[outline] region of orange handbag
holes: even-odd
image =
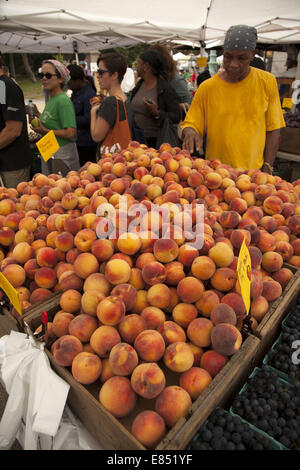
[[[116,121],[114,127],[110,129],[107,135],[103,141],[100,148],[100,154],[101,156],[107,153],[114,153],[119,152],[123,149],[127,148],[132,139],[128,121],[127,113],[125,104],[122,102],[124,108],[125,116],[125,120],[121,121],[119,119],[119,107],[118,100],[116,97],[116,108],[117,112],[116,117]]]

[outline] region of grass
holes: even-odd
[[[34,83],[27,77],[23,75],[16,75],[16,80],[18,84],[21,88],[24,94],[25,102],[27,102],[29,98],[30,99],[34,100],[35,99],[44,99],[44,95],[41,84],[41,81],[38,79],[36,83]]]

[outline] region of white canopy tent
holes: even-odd
[[[26,52],[31,53],[73,53],[73,41],[77,42],[78,52],[95,52],[108,48],[129,46],[142,42],[150,43],[160,41],[184,42],[199,47],[201,41],[205,40],[206,47],[215,47],[222,44],[226,30],[233,24],[246,24],[257,27],[259,42],[275,44],[300,42],[300,0],[253,0],[249,2],[245,0],[179,0],[89,0],[85,7],[80,0],[25,0],[0,0],[0,49],[2,53]]]

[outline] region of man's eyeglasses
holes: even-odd
[[[59,76],[56,74],[52,74],[48,72],[46,73],[38,73],[38,77],[41,79],[45,77],[46,79],[50,79],[54,76]]]
[[[98,68],[97,72],[99,76],[102,76],[104,73],[109,72],[110,74],[110,71],[109,70],[99,69]]]

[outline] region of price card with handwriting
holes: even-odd
[[[36,143],[36,144],[41,155],[45,162],[46,162],[58,151],[60,147],[58,143],[55,135],[53,131],[54,130],[51,130]]]
[[[207,57],[198,57],[196,60],[196,66],[199,68],[208,66],[207,65]]]
[[[250,300],[251,278],[251,260],[249,251],[244,238],[243,242],[240,249],[237,266],[237,276],[239,281],[241,293],[246,309],[248,315],[249,314],[250,306]]]
[[[0,287],[5,293],[8,297],[10,301],[19,314],[22,315],[22,311],[19,298],[18,293],[14,287],[11,284],[5,277],[1,272],[0,274]]]

